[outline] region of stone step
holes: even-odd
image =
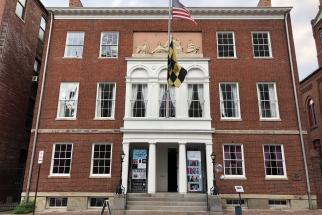
[[[191,198],[189,197],[185,198],[167,197],[129,197],[128,196],[127,201],[143,201],[141,202],[148,201],[162,201],[171,202],[175,201],[186,202],[207,202],[207,199],[205,198]]]
[[[137,205],[152,205],[165,206],[169,205],[170,206],[207,206],[207,202],[203,201],[195,201],[197,202],[189,201],[129,201],[128,199],[127,204],[128,206]]]
[[[173,197],[182,198],[191,197],[202,198],[200,197],[206,198],[207,196],[206,194],[200,193],[189,193],[185,194],[173,193],[156,193],[152,194],[144,193],[127,193],[127,197]]]
[[[117,211],[114,212],[113,215],[223,215],[223,213],[222,212],[218,212],[200,211],[180,212],[166,211],[158,211],[152,210],[154,211],[144,210],[128,210],[123,212]]]
[[[165,211],[182,212],[201,211],[207,211],[207,206],[168,206],[148,205],[128,205],[127,208],[127,210],[140,210],[144,211],[148,210],[153,211]]]

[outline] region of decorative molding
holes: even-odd
[[[199,129],[201,130],[193,129],[175,129],[177,130],[169,129],[128,129],[122,128],[119,130],[123,133],[166,133],[170,134],[176,133],[180,134],[185,133],[215,133],[215,130],[213,129],[208,129],[210,130],[204,129]]]
[[[305,93],[312,89],[313,86],[312,83],[309,83],[309,85],[305,87],[300,90],[303,95]]]
[[[37,195],[39,197],[76,197],[83,197],[81,196],[90,197],[111,197],[115,194],[112,193],[102,192],[38,192]],[[29,194],[31,197],[35,196],[35,194],[34,192],[30,192]],[[22,197],[25,197],[27,193],[23,192],[21,194]],[[99,180],[101,179],[96,179]]]
[[[215,133],[218,134],[234,134],[251,135],[298,135],[299,133],[299,131],[297,130],[215,130]],[[301,132],[306,135],[309,133],[306,131]]]
[[[100,134],[111,133],[113,134],[120,133],[120,129],[40,129],[39,128],[38,133],[43,134]],[[31,133],[34,133],[35,131],[35,129],[33,129],[32,128]]]

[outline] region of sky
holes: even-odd
[[[318,68],[316,54],[316,50],[312,32],[311,21],[316,15],[318,11],[319,0],[272,0],[272,7],[289,6],[293,7],[291,14],[294,42],[295,40],[296,55],[300,81]],[[82,0],[83,5],[86,7],[132,7],[167,6],[168,4],[168,0]],[[187,7],[256,7],[259,0],[179,0]],[[46,7],[68,7],[68,0],[41,0]]]

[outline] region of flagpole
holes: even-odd
[[[168,55],[170,52],[170,48],[171,32],[171,26],[172,10],[171,12],[172,8],[172,0],[169,0],[169,9],[168,26]],[[166,92],[166,118],[169,118],[169,113],[170,103],[169,98],[170,100],[170,92],[169,88],[170,88],[168,80],[167,79]],[[169,67],[167,72],[169,73]]]

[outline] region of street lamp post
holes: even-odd
[[[121,165],[120,172],[120,181],[116,191],[117,194],[123,194],[124,192],[124,188],[122,184],[122,165],[124,160],[125,154],[122,149],[122,153],[121,151],[120,156]]]
[[[216,172],[215,168],[216,164],[216,155],[213,151],[210,156],[211,156],[213,167],[213,176],[214,174],[213,181],[213,187],[211,189],[211,195],[217,195],[219,194],[218,189],[216,185]]]

